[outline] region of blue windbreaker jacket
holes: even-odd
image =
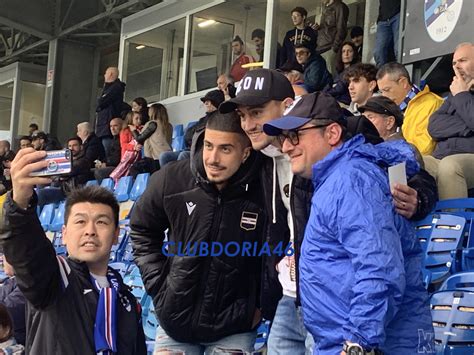
[[[410,145],[403,141],[388,142],[377,145],[365,144],[363,136],[359,135],[345,143],[313,166],[313,182],[315,190],[312,200],[311,212],[302,246],[300,265],[300,290],[305,325],[315,339],[315,354],[340,354],[343,342],[347,340],[358,343],[365,347],[381,349],[385,354],[417,354],[419,350],[425,353],[434,351],[432,322],[430,313],[428,295],[423,286],[421,272],[422,252],[412,224],[395,212],[390,191],[386,167],[406,161],[409,177],[417,172],[419,168]]]

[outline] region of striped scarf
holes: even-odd
[[[409,103],[420,91],[420,90],[416,85],[412,85],[412,87],[405,98],[399,106],[402,112],[404,112],[406,109]]]
[[[109,269],[107,273],[107,278],[111,287],[101,287],[95,278],[91,274],[92,283],[99,293],[99,298],[97,307],[94,331],[94,336],[95,346],[97,354],[106,355],[117,353],[116,340],[116,305],[119,283],[113,272]]]

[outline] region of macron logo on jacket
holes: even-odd
[[[187,212],[188,210],[188,215],[191,215],[194,210],[196,206],[196,204],[190,201],[188,202],[186,202]]]

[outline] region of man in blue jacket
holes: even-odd
[[[289,155],[292,172],[312,180],[314,189],[309,220],[307,224],[300,257],[300,291],[305,325],[315,339],[315,354],[409,354],[434,352],[433,333],[427,293],[422,284],[421,269],[422,251],[411,224],[395,212],[385,167],[406,161],[408,174],[412,175],[420,169],[412,151],[403,141],[371,145],[366,143],[362,135],[349,138],[336,100],[322,92],[303,96],[286,117],[264,124],[264,132],[269,135],[278,136],[283,151]]]
[[[308,92],[311,93],[317,91],[322,91],[325,87],[332,87],[333,79],[327,68],[326,63],[322,56],[314,50],[313,52],[307,44],[297,44],[295,47],[295,54],[297,62],[304,68],[304,84]]]

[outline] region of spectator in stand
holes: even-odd
[[[325,61],[318,52],[311,52],[307,46],[302,44],[295,45],[295,54],[298,64],[302,65],[304,72],[304,85],[307,91],[310,93],[323,90],[327,87],[331,87],[333,81],[331,75],[327,69]]]
[[[402,134],[401,129],[404,117],[398,105],[388,98],[383,96],[373,96],[363,105],[359,107],[359,111],[372,123],[378,132],[381,138],[385,141],[405,140]],[[424,168],[424,163],[421,155],[417,148],[413,145],[411,145],[415,152],[416,158],[421,167]]]
[[[115,67],[108,67],[104,75],[104,85],[102,95],[98,98],[96,112],[97,112],[96,123],[96,128],[95,130],[97,135],[101,140],[105,150],[107,150],[107,145],[111,143],[112,138],[109,127],[111,120],[116,117],[120,117],[123,106],[123,97],[125,88],[125,84],[119,80],[119,70]]]
[[[252,32],[251,36],[256,48],[256,51],[259,56],[259,62],[263,62],[264,58],[264,50],[265,38],[265,34],[264,30],[260,29],[256,29]],[[276,64],[275,64],[277,68],[282,66],[283,65],[282,61],[280,57],[280,54],[282,50],[282,46],[277,42],[276,60]]]
[[[378,68],[391,61],[391,59],[397,60],[398,56],[399,32],[400,17],[401,1],[397,0],[379,0],[379,14],[377,20],[377,28],[374,51],[374,58]]]
[[[13,334],[18,344],[25,345],[26,331],[25,318],[25,312],[26,302],[23,294],[17,284],[13,267],[8,262],[5,256],[3,256],[3,268],[5,273],[8,277],[2,284],[0,287],[0,303],[6,307],[13,322]]]
[[[34,132],[39,130],[39,128],[37,124],[35,123],[31,123],[28,128],[28,131],[30,138]]]
[[[131,129],[140,131],[143,126],[141,122],[141,117],[140,113],[134,112],[132,111],[127,114],[124,123],[123,127],[119,134],[120,138],[121,154],[121,159],[127,150],[132,151],[140,151],[143,145],[138,144],[134,139]]]
[[[296,62],[295,53],[295,45],[299,44],[303,44],[313,52],[316,50],[318,34],[311,26],[306,25],[307,11],[305,8],[297,6],[291,12],[291,18],[295,28],[288,31],[284,38],[281,52],[280,59],[283,64]]]
[[[262,212],[261,184],[259,178],[260,156],[251,149],[250,142],[240,126],[239,116],[234,112],[226,115],[218,114],[209,117],[205,129],[196,134],[193,144],[191,160],[178,162],[166,166],[152,176],[146,190],[133,209],[130,225],[134,259],[140,270],[147,292],[152,298],[160,325],[156,334],[155,354],[247,354],[253,352],[256,338],[256,329],[261,319],[258,301],[261,272],[261,258],[249,257],[210,256],[205,258],[197,256],[178,256],[177,245],[216,241],[225,246],[235,243],[239,250],[244,242],[254,245],[262,243],[264,220]],[[165,240],[169,241],[167,254],[164,247]],[[174,253],[171,264],[168,253]],[[242,216],[248,216],[245,222]]]
[[[42,150],[49,151],[58,149],[58,148],[53,140],[49,139],[48,135],[45,133],[41,131],[36,131],[31,137],[32,141],[32,145],[34,149],[38,150]]]
[[[357,54],[359,58],[362,58],[363,46],[363,31],[362,27],[358,26],[355,26],[351,29],[350,34],[351,40],[354,45],[355,45]]]
[[[10,172],[11,163],[15,157],[15,153],[14,152],[10,150],[1,158],[2,168],[2,173],[0,177],[0,195],[2,195],[13,188],[12,187]]]
[[[249,63],[253,63],[255,60],[251,55],[247,55],[245,52],[244,44],[241,38],[237,35],[232,41],[231,45],[232,45],[233,54],[235,58],[230,70],[230,76],[233,78],[234,82],[240,81],[245,74],[249,69],[242,68],[242,66]]]
[[[82,122],[77,125],[77,137],[81,138],[82,142],[82,149],[85,156],[91,164],[91,169],[96,160],[102,161],[105,160],[105,151],[100,139],[96,135],[93,131],[90,122]]]
[[[113,118],[110,123],[110,128],[113,139],[106,154],[106,158],[105,162],[97,162],[95,166],[94,173],[95,179],[99,181],[99,183],[105,178],[109,176],[110,174],[120,162],[121,158],[120,136],[120,132],[124,124],[122,118]]]
[[[148,130],[153,131],[149,138],[144,141],[145,156],[154,160],[158,160],[162,152],[171,151],[172,136],[173,128],[169,121],[168,114],[165,106],[159,103],[157,103],[150,106],[149,113],[150,121],[146,123],[143,129],[143,134]]]
[[[0,354],[17,355],[24,355],[24,346],[20,344],[17,344],[16,340],[14,337],[14,327],[13,322],[9,314],[7,309],[4,305],[0,304]]]
[[[394,211],[387,173],[381,166],[389,166],[407,161],[407,173],[413,175],[419,169],[412,151],[405,142],[377,145],[365,144],[365,138],[360,134],[351,139],[346,129],[347,124],[335,99],[324,93],[314,93],[302,97],[285,117],[266,123],[263,128],[267,135],[278,136],[283,152],[289,154],[292,173],[312,181],[314,189],[310,205],[311,211],[302,242],[299,269],[300,292],[304,323],[315,340],[314,354],[378,354],[379,350],[386,354],[415,354],[420,349],[434,349],[434,334],[427,292],[423,285],[421,271],[423,254],[411,223]]]
[[[441,106],[443,102],[442,98],[430,91],[428,85],[422,90],[412,83],[408,72],[402,64],[393,62],[388,63],[381,67],[377,73],[377,83],[382,95],[389,98],[399,105],[404,115],[404,121],[402,127],[402,133],[406,140],[417,147],[421,154],[426,155],[431,154],[435,147],[436,143],[428,133],[428,127],[429,117]]]
[[[462,43],[455,50],[452,63],[455,75],[450,86],[450,95],[441,107],[431,115],[428,129],[430,134],[437,144],[432,156],[424,156],[426,168],[437,180],[440,199],[463,198],[468,196],[468,189],[474,188],[474,68],[474,43]]]
[[[6,140],[1,140],[0,143],[0,159],[11,149],[10,142]]]
[[[377,68],[373,64],[358,63],[348,68],[344,75],[345,80],[349,83],[348,87],[351,100],[348,110],[352,115],[360,115],[358,107],[365,104],[369,98],[373,96],[377,88],[376,76],[377,72]]]
[[[323,7],[320,25],[316,24],[314,26],[317,31],[318,29],[317,50],[325,60],[329,71],[332,75],[336,75],[335,68],[336,55],[347,35],[347,25],[349,10],[346,4],[341,0],[323,0]]]
[[[148,113],[148,104],[145,98],[141,97],[138,97],[133,100],[131,105],[133,113],[134,112],[139,112],[141,115],[143,124],[147,122],[148,122],[149,118]]]
[[[26,148],[28,147],[32,147],[32,140],[30,136],[22,136],[21,138],[20,136],[19,143],[20,149]]]
[[[71,173],[66,176],[59,178],[63,186],[63,191],[67,192],[76,187],[82,186],[92,177],[90,169],[93,164],[89,159],[86,154],[82,141],[80,137],[73,137],[68,139],[67,144],[68,149],[70,149],[72,153],[72,164]]]
[[[336,75],[332,87],[327,87],[324,91],[331,95],[339,102],[345,105],[349,105],[351,103],[351,99],[348,88],[348,83],[345,77],[344,73],[350,66],[355,64],[359,62],[360,60],[357,53],[357,49],[355,45],[349,41],[345,41],[342,45],[340,49],[337,54],[336,61]]]
[[[207,121],[209,117],[215,114],[220,104],[225,101],[224,98],[224,94],[219,90],[213,90],[208,92],[205,96],[200,99],[204,104],[206,112],[204,116],[199,119],[198,123],[191,127],[187,129],[184,136],[185,146],[185,150],[175,152],[171,151],[162,153],[159,160],[161,168],[171,161],[187,159],[190,157],[190,147],[191,147],[194,134],[204,129]]]
[[[141,309],[129,288],[124,283],[119,273],[108,266],[112,246],[117,243],[119,232],[118,222],[119,206],[113,194],[104,188],[93,186],[78,189],[72,192],[66,201],[62,240],[66,246],[68,257],[57,256],[52,244],[45,234],[37,216],[37,204],[34,186],[51,183],[51,178],[29,176],[30,172],[46,167],[45,152],[37,152],[30,148],[19,151],[12,165],[13,192],[7,196],[4,211],[5,222],[1,227],[0,242],[7,258],[14,268],[18,284],[28,302],[26,354],[112,354],[143,355],[147,354],[141,318]]]
[[[226,74],[222,74],[218,77],[217,81],[217,85],[218,89],[222,91],[224,93],[225,99],[226,100],[228,100],[234,97],[235,97],[236,88],[235,88],[233,79],[230,75]]]

